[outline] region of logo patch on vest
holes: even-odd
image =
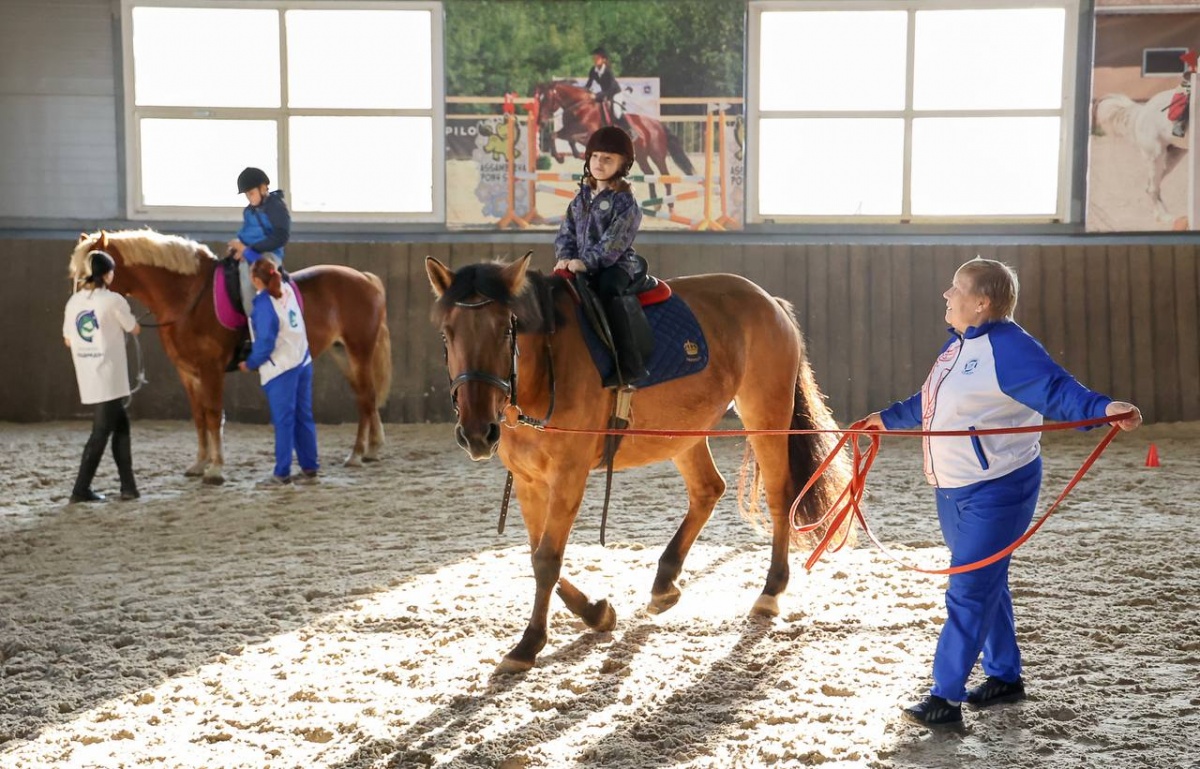
[[[289,309],[288,316],[288,321],[290,326],[294,329],[298,327],[298,323],[297,314],[294,309]]]
[[[94,310],[85,310],[77,315],[75,322],[77,332],[82,339],[87,342],[92,342],[95,334],[99,328],[99,323]]]
[[[973,359],[966,362],[963,369],[964,373],[968,375],[973,373],[977,368],[979,363],[978,359]]]

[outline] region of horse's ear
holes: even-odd
[[[426,261],[426,270],[435,296],[439,298],[448,290],[453,280],[454,274],[452,270],[432,256],[427,256]]]
[[[81,243],[87,240],[89,236],[88,235],[87,233],[81,232],[78,239],[77,243]]]
[[[107,234],[104,230],[100,230],[99,235],[99,239],[96,245],[97,250],[107,251],[108,247],[108,241]]]
[[[525,285],[526,273],[534,251],[530,250],[524,256],[513,263],[504,267],[502,273],[506,285],[510,296],[518,296],[523,290]]]

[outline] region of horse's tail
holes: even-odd
[[[684,175],[694,175],[695,169],[687,155],[680,139],[664,127],[664,132],[666,136],[667,146],[670,156],[680,168]]]
[[[837,430],[838,426],[814,377],[807,355],[806,343],[791,303],[776,297],[777,301],[796,329],[800,345],[800,353],[795,388],[793,413],[790,426],[792,430]],[[830,433],[814,434],[790,434],[788,440],[790,479],[788,496],[791,500],[804,486],[837,443],[837,435]],[[830,464],[822,475],[801,501],[798,510],[800,520],[808,524],[819,520],[833,505],[850,480],[850,460],[843,450]],[[824,532],[815,532],[816,537]]]
[[[382,407],[386,402],[390,390],[392,375],[392,364],[390,334],[387,322],[386,294],[383,282],[379,277],[372,273],[364,271],[364,274],[380,292],[383,297],[381,304],[380,323],[372,356],[372,377],[376,394],[376,408]]]
[[[1114,94],[1101,98],[1096,104],[1094,125],[1106,132],[1110,131],[1117,136],[1129,136],[1132,132],[1132,124],[1141,106],[1126,95],[1120,94]]]

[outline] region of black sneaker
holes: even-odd
[[[73,493],[69,499],[69,504],[85,503],[106,502],[105,496],[94,492],[90,489],[80,493]]]
[[[952,705],[944,698],[934,695],[929,695],[925,699],[903,711],[906,718],[920,724],[933,726],[962,723],[961,705]]]
[[[131,501],[139,499],[140,495],[139,491],[136,489],[122,489],[119,496],[120,501]]]
[[[1014,682],[1007,682],[994,676],[988,676],[984,683],[968,690],[966,698],[967,703],[975,708],[984,708],[999,704],[1016,702],[1025,699],[1026,695],[1023,681],[1020,677]]]

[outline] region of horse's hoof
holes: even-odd
[[[762,617],[777,617],[780,612],[777,597],[763,594],[758,597],[751,611],[751,615]]]
[[[533,667],[533,662],[518,660],[506,656],[494,671],[498,674],[507,675],[518,674],[526,672]]]
[[[372,463],[380,461],[380,457],[376,454],[369,453],[362,456],[362,463]]]
[[[214,475],[204,474],[202,481],[204,485],[217,486],[223,485],[225,482],[224,476],[219,474]]]
[[[195,465],[189,468],[184,472],[185,477],[193,478],[194,477],[201,477],[204,473],[204,465]]]
[[[674,607],[678,602],[681,596],[681,591],[673,585],[670,591],[656,595],[652,595],[652,599],[646,608],[649,613],[656,614],[660,614],[665,612]]]
[[[363,463],[363,457],[360,455],[352,453],[347,457],[343,463],[343,467],[361,467]]]
[[[603,633],[610,632],[615,628],[617,620],[615,611],[611,606],[609,602],[605,599],[598,602],[595,607],[596,613],[600,615],[588,623],[589,627],[594,631]]]

